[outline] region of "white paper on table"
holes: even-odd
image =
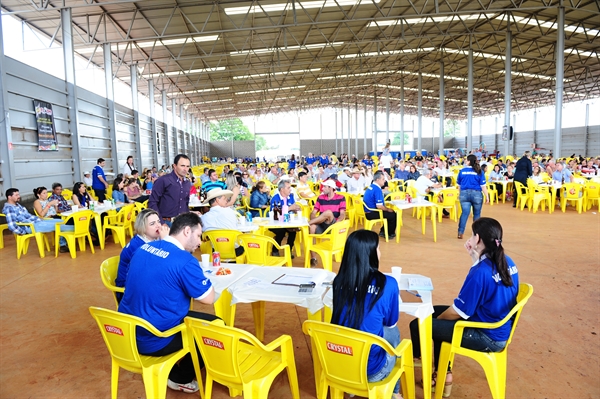
[[[419,277],[415,278],[408,278],[409,289],[412,290],[429,290],[429,291],[433,290],[433,287],[431,279],[427,277]]]
[[[315,285],[319,285],[324,282],[327,276],[325,273],[318,273],[312,276],[303,276],[297,275],[285,274],[281,276],[273,282],[273,284],[280,285],[284,285],[299,286],[302,284],[306,284],[315,283]]]

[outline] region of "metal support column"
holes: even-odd
[[[172,122],[173,132],[175,140],[174,141],[175,149],[174,156],[178,155],[181,151],[180,149],[179,136],[179,130],[177,126],[177,107],[176,100],[174,97],[171,101],[172,107]]]
[[[440,80],[439,103],[439,115],[440,119],[439,136],[439,146],[438,155],[443,155],[444,143],[444,111],[445,113],[444,104],[445,91],[444,78],[444,64],[442,61],[440,64]]]
[[[367,102],[366,97],[364,97],[363,106],[364,125],[363,126],[363,155],[368,153],[367,152]]]
[[[507,133],[507,139],[504,144],[504,154],[501,154],[505,157],[509,154],[510,136],[510,129],[511,123],[510,119],[511,105],[511,70],[512,48],[512,34],[510,30],[510,15],[507,19],[506,45],[505,66],[505,101],[505,125],[508,130]]]
[[[565,10],[562,0],[561,0],[558,9],[557,28],[557,41],[555,49],[556,59],[556,77],[555,82],[556,86],[555,93],[555,123],[554,146],[554,156],[558,159],[561,155],[562,123],[562,112],[564,83],[564,32]]]
[[[404,122],[405,108],[404,99],[405,101],[404,92],[404,81],[403,78],[401,82],[400,105],[400,130],[401,152],[401,159],[404,159],[405,155],[404,154],[405,150],[404,145],[405,147],[405,139]]]
[[[358,105],[356,99],[355,102],[355,144],[354,153],[357,157],[358,159]]]
[[[155,112],[154,87],[154,82],[151,78],[148,82],[149,95],[150,121],[151,126],[150,127],[151,131],[153,155],[153,162],[157,169],[160,168],[158,156],[160,151],[159,149],[160,141],[158,137],[157,130],[157,124]]]
[[[61,24],[63,40],[63,53],[65,69],[65,80],[67,91],[67,101],[69,120],[69,127],[71,134],[71,155],[73,162],[74,183],[80,180],[82,176],[81,163],[80,138],[79,127],[78,104],[77,89],[75,71],[75,64],[73,46],[72,13],[70,8],[65,9],[61,9]]]
[[[165,157],[168,166],[171,161],[171,150],[170,135],[169,133],[171,129],[168,123],[167,95],[166,90],[161,90],[162,98],[163,120],[163,126],[165,138],[165,143],[166,153]]]
[[[337,113],[337,109],[334,113],[335,125],[335,150],[336,154],[339,154],[338,149],[338,124]]]
[[[373,121],[373,129],[374,129],[372,141],[372,145],[373,151],[376,156],[378,155],[377,144],[377,135],[378,131],[377,122],[377,93],[375,88],[374,96],[374,100]]]
[[[320,112],[319,115],[319,121],[320,139],[320,150],[322,154],[323,152],[323,133],[322,116],[322,112]],[[300,158],[301,156],[303,154],[300,154]]]
[[[473,96],[474,88],[473,65],[473,54],[472,43],[470,40],[470,44],[468,56],[468,96],[467,103],[468,101],[467,110],[467,141],[466,145],[467,149],[467,154],[473,147],[472,137],[473,129]]]
[[[341,106],[340,109],[340,136],[341,134],[340,143],[340,154],[343,154],[344,152],[344,136],[343,117],[343,106]]]
[[[12,131],[10,121],[10,116],[8,100],[8,92],[6,86],[6,70],[4,66],[3,32],[2,23],[2,17],[0,17],[0,155],[2,163],[0,167],[3,183],[4,191],[9,188],[17,188],[16,180],[12,139]],[[5,193],[1,192],[0,197],[4,197]]]
[[[416,150],[421,152],[422,146],[422,74],[419,70],[418,79],[418,103],[417,107],[418,107],[417,111],[418,123],[418,133],[417,146]]]
[[[348,114],[347,129],[348,136],[347,141],[347,152],[350,156],[351,154],[351,134],[352,136],[351,127],[351,119],[350,104],[348,104],[347,113]]]
[[[138,99],[138,91],[137,68],[137,64],[132,64],[130,67],[130,78],[132,97],[133,127],[135,135],[136,145],[136,162],[133,164],[138,166],[140,173],[142,172],[143,164],[142,156],[142,152],[141,148],[142,144],[140,128],[139,106]]]
[[[116,127],[116,115],[114,101],[114,85],[112,69],[112,56],[110,43],[104,43],[103,46],[104,66],[105,76],[106,96],[108,117],[109,134],[111,139],[111,145],[112,149],[111,154],[113,170],[115,174],[119,173],[118,145]]]
[[[390,107],[389,92],[389,88],[386,88],[386,134],[385,145],[390,142],[389,134],[390,132]]]

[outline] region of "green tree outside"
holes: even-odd
[[[395,133],[391,142],[391,145],[401,145],[401,133]],[[404,145],[408,145],[409,143],[410,137],[409,139],[409,134],[405,133],[404,134]]]
[[[455,137],[456,135],[460,135],[461,131],[461,126],[459,122],[460,121],[449,119],[451,120],[445,120],[444,136],[447,137]]]
[[[210,135],[212,141],[240,141],[244,140],[255,141],[256,145],[256,150],[267,149],[267,143],[265,137],[255,137],[244,123],[238,118],[225,120],[216,123],[211,123],[209,131]]]

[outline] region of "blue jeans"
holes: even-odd
[[[369,382],[375,382],[380,381],[384,379],[390,374],[396,363],[397,357],[386,352],[386,360],[384,366],[380,370],[375,373],[371,375],[367,376]],[[397,326],[391,327],[384,327],[384,336],[383,338],[387,341],[395,348],[399,345],[400,341],[400,334]],[[399,381],[397,381],[394,388],[394,393],[400,393]]]
[[[449,306],[439,306],[434,306],[434,312],[432,316],[432,332],[435,370],[437,370],[438,366],[442,342],[452,342],[454,326],[458,320],[443,320],[436,318],[443,313]],[[506,341],[494,341],[479,329],[465,328],[463,333],[462,346],[466,348],[482,352],[500,352],[506,345]],[[421,358],[419,333],[418,326],[418,319],[414,319],[410,324],[411,339],[413,343],[413,354],[415,358]]]
[[[45,219],[40,221],[34,222],[34,227],[36,232],[43,233],[50,233],[55,232],[55,226],[60,223],[62,223],[62,220],[58,219],[47,220]],[[65,225],[60,227],[62,231],[73,231],[75,226]],[[66,245],[66,240],[62,237],[59,238],[60,246]],[[30,227],[24,226],[28,233],[32,233]]]
[[[466,225],[471,209],[471,205],[473,208],[473,222],[480,218],[481,211],[483,202],[483,196],[481,190],[466,189],[460,191],[460,201],[462,212],[459,222],[458,231],[459,234],[463,234],[465,230]]]

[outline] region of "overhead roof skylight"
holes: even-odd
[[[237,15],[251,13],[261,13],[278,12],[293,9],[291,2],[284,2],[286,3],[267,4],[256,6],[228,7],[224,9],[225,13],[228,15]],[[322,0],[318,1],[298,1],[295,9],[306,9],[351,6],[364,4],[367,5],[373,5],[373,3],[379,3],[380,0]]]

